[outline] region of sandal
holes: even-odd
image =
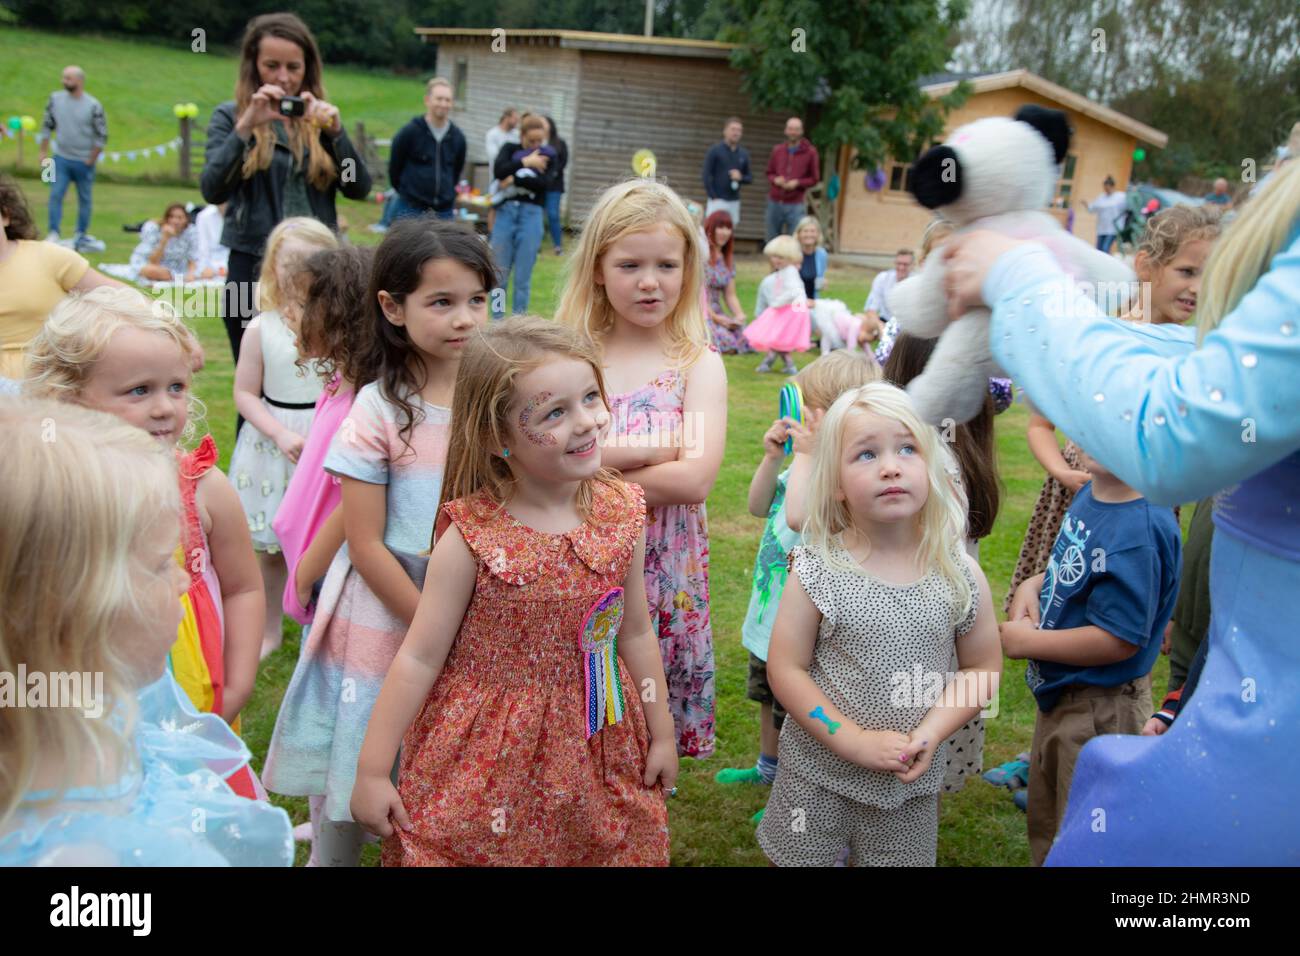
[[[1017,759],[1001,765],[982,774],[982,778],[993,785],[1006,787],[1012,790],[1018,790],[1027,787],[1029,763],[1025,760]]]

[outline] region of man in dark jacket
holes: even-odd
[[[785,127],[785,142],[774,147],[768,161],[767,178],[771,184],[766,211],[766,241],[784,233],[794,234],[799,221],[806,213],[805,191],[820,181],[819,158],[816,148],[804,136],[804,129],[801,119],[791,116]]]
[[[397,192],[393,220],[433,211],[439,219],[452,219],[454,214],[455,189],[465,165],[467,149],[464,133],[449,119],[454,99],[454,89],[447,79],[436,77],[428,82],[425,98],[426,113],[411,120],[398,132],[392,141],[389,164],[389,180]]]
[[[717,210],[724,210],[732,217],[733,228],[740,223],[740,187],[753,182],[748,151],[739,145],[744,130],[739,117],[732,117],[726,122],[722,141],[713,145],[706,154],[702,177],[708,200],[705,212],[706,218]]]

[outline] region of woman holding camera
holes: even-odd
[[[208,126],[205,163],[199,185],[207,203],[227,203],[221,242],[230,249],[223,315],[234,358],[237,362],[243,329],[256,310],[253,289],[267,235],[284,218],[307,215],[336,230],[335,192],[356,200],[366,200],[371,187],[371,176],[343,128],[338,108],[325,99],[320,53],[313,35],[300,18],[287,12],[254,17],[245,30],[235,99],[217,107]]]

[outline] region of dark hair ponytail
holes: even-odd
[[[963,488],[968,502],[967,537],[978,541],[991,534],[1000,506],[1000,481],[997,469],[994,429],[994,406],[992,396],[986,393],[983,408],[973,419],[956,427],[952,447],[960,469]],[[937,342],[901,333],[896,339],[883,369],[885,379],[902,389],[923,371]]]

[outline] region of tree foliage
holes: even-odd
[[[236,45],[249,18],[264,13],[288,9],[300,15],[312,29],[327,61],[393,68],[423,68],[432,65],[434,47],[424,43],[412,32],[415,26],[463,27],[552,28],[640,34],[644,25],[644,5],[626,0],[349,0],[343,3],[332,0],[250,0],[236,5],[222,0],[168,0],[167,4],[139,0],[0,0],[0,4],[29,25],[64,30],[100,30],[189,40],[192,29],[203,28],[210,44]],[[656,0],[655,35],[713,39],[722,24],[718,0]]]
[[[1300,6],[1280,0],[978,0],[954,57],[960,68],[985,71],[1024,68],[1068,88],[1091,97],[1169,134],[1167,150],[1147,149],[1147,159],[1134,170],[1140,176],[1173,185],[1184,175],[1240,177],[1246,159],[1263,166],[1300,116]]]
[[[946,112],[963,101],[967,90],[962,86],[945,98],[933,100],[917,85],[920,77],[944,70],[958,25],[966,13],[966,0],[897,0],[888,4],[859,0],[730,0],[728,23],[719,38],[742,44],[732,55],[731,64],[744,75],[744,88],[758,108],[790,111],[805,117],[810,138],[824,155],[835,155],[842,143],[856,148],[855,168],[874,168],[890,156],[910,159],[944,130]]]

